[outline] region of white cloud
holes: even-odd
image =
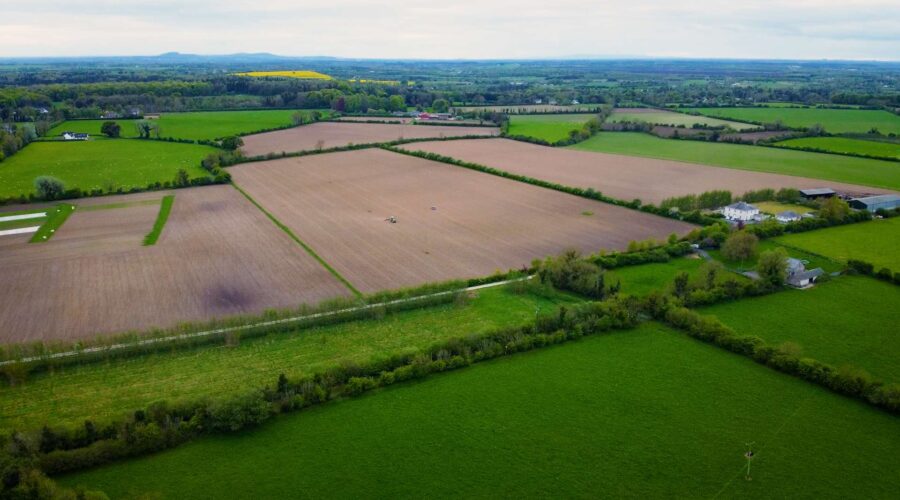
[[[697,0],[683,6],[671,1],[637,0],[519,0],[462,0],[440,3],[429,0],[408,0],[390,3],[361,0],[263,0],[256,3],[236,0],[156,0],[149,4],[108,0],[81,0],[74,9],[71,1],[44,0],[4,6],[0,24],[0,56],[109,55],[151,54],[173,51],[214,54],[263,51],[286,55],[330,55],[348,57],[413,58],[536,58],[581,55],[634,55],[696,57],[900,59],[900,4],[892,0],[796,0],[789,2],[770,0],[733,1]]]

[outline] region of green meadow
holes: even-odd
[[[538,497],[571,498],[889,498],[895,495],[900,451],[900,421],[894,416],[651,323],[640,327],[519,354],[277,418],[257,429],[200,439],[176,449],[57,478],[63,485],[102,489],[113,498],[287,498],[299,496],[313,498],[455,498]],[[753,446],[752,481],[745,480],[747,442]]]
[[[806,290],[791,290],[781,293],[717,305],[702,309],[703,314],[712,314],[740,334],[757,336],[774,346],[787,342],[793,342],[803,355],[838,367],[849,364],[867,371],[877,378],[889,382],[900,382],[900,337],[897,333],[900,317],[900,287],[867,277],[857,276],[844,276]]]
[[[562,294],[546,298],[525,294],[516,294],[501,288],[479,290],[478,297],[463,305],[454,304],[390,314],[379,320],[365,320],[275,334],[259,338],[242,340],[236,347],[202,346],[194,349],[159,352],[105,362],[58,367],[49,372],[33,374],[26,383],[16,386],[0,385],[0,432],[16,428],[35,428],[44,425],[79,425],[87,418],[103,421],[115,418],[159,400],[176,401],[228,396],[275,383],[280,372],[296,378],[347,361],[362,362],[396,353],[419,350],[444,339],[479,333],[501,327],[523,324],[533,319],[538,311],[552,311],[559,305],[579,300]]]
[[[653,112],[643,112],[639,113],[615,110],[609,119],[612,122],[621,122],[625,121],[638,122],[644,122],[652,124],[677,126],[682,125],[689,127],[695,124],[714,126],[728,126],[736,130],[750,130],[760,128],[756,125],[727,120],[723,120],[700,115],[695,115],[661,110]]]
[[[900,159],[900,143],[875,141],[848,138],[844,137],[806,137],[777,142],[779,146],[791,148],[812,148],[839,153],[847,153]]]
[[[191,178],[207,177],[208,173],[200,166],[200,160],[217,149],[207,146],[164,142],[160,141],[119,139],[64,142],[58,141],[45,141],[32,143],[0,164],[0,198],[13,196],[26,195],[35,191],[33,183],[36,177],[45,175],[60,178],[68,189],[76,187],[86,191],[94,189],[113,190],[117,188],[144,187],[151,183],[173,181],[178,170],[185,169]]]
[[[513,135],[526,136],[544,140],[550,143],[568,139],[570,132],[580,130],[585,123],[597,115],[591,114],[545,114],[541,115],[510,115],[508,134]]]
[[[285,126],[292,124],[292,116],[297,110],[256,110],[252,111],[234,111],[162,113],[159,119],[148,120],[159,126],[160,137],[171,137],[181,139],[208,140],[266,129]],[[140,120],[70,120],[56,126],[47,133],[47,137],[59,137],[64,131],[83,132],[96,136],[101,136],[100,129],[103,122],[115,121],[121,126],[121,137],[138,137],[136,125]],[[310,114],[313,110],[303,110],[302,113]]]
[[[822,255],[844,263],[849,259],[854,259],[872,263],[877,270],[882,267],[886,267],[896,272],[900,272],[900,254],[897,250],[900,246],[900,218],[878,220],[783,236],[774,239],[775,242],[799,248]]]
[[[874,128],[883,134],[900,133],[900,117],[883,110],[833,109],[778,107],[750,107],[746,108],[687,108],[686,111],[692,111],[711,116],[740,121],[749,121],[765,123],[773,123],[778,120],[791,127],[810,127],[819,124],[829,133],[865,133]]]
[[[572,146],[572,149],[683,161],[722,167],[798,176],[900,190],[900,164],[894,162],[809,152],[746,145],[663,139],[647,134],[632,132],[602,132],[591,138]]]

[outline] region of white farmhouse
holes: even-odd
[[[777,221],[782,223],[786,223],[795,221],[799,221],[802,217],[796,212],[788,210],[789,211],[784,211],[777,214],[776,217]]]
[[[722,213],[726,219],[734,221],[742,221],[744,222],[754,220],[758,218],[760,214],[759,208],[744,202],[738,202],[722,208]]]

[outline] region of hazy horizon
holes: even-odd
[[[354,59],[478,60],[597,58],[827,60],[894,62],[900,60],[900,3],[883,0],[861,0],[851,4],[835,0],[798,0],[788,5],[772,0],[756,0],[742,4],[712,0],[704,0],[676,6],[659,1],[588,0],[561,0],[552,4],[526,0],[512,7],[498,0],[462,1],[438,6],[423,0],[408,0],[400,4],[374,5],[364,0],[308,0],[301,5],[289,0],[272,0],[250,6],[236,0],[160,0],[151,5],[124,5],[112,0],[84,0],[74,10],[71,2],[48,0],[35,4],[6,5],[0,23],[0,58],[139,56],[176,52],[206,55],[264,52],[294,57],[325,56]]]

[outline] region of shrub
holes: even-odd
[[[60,199],[63,197],[66,190],[63,182],[55,177],[49,176],[39,176],[34,181],[34,183],[38,198],[44,200],[55,200]]]
[[[256,425],[267,419],[271,413],[271,408],[261,391],[254,391],[243,396],[212,404],[207,408],[209,423],[212,429],[220,431],[236,431],[248,426]]]

